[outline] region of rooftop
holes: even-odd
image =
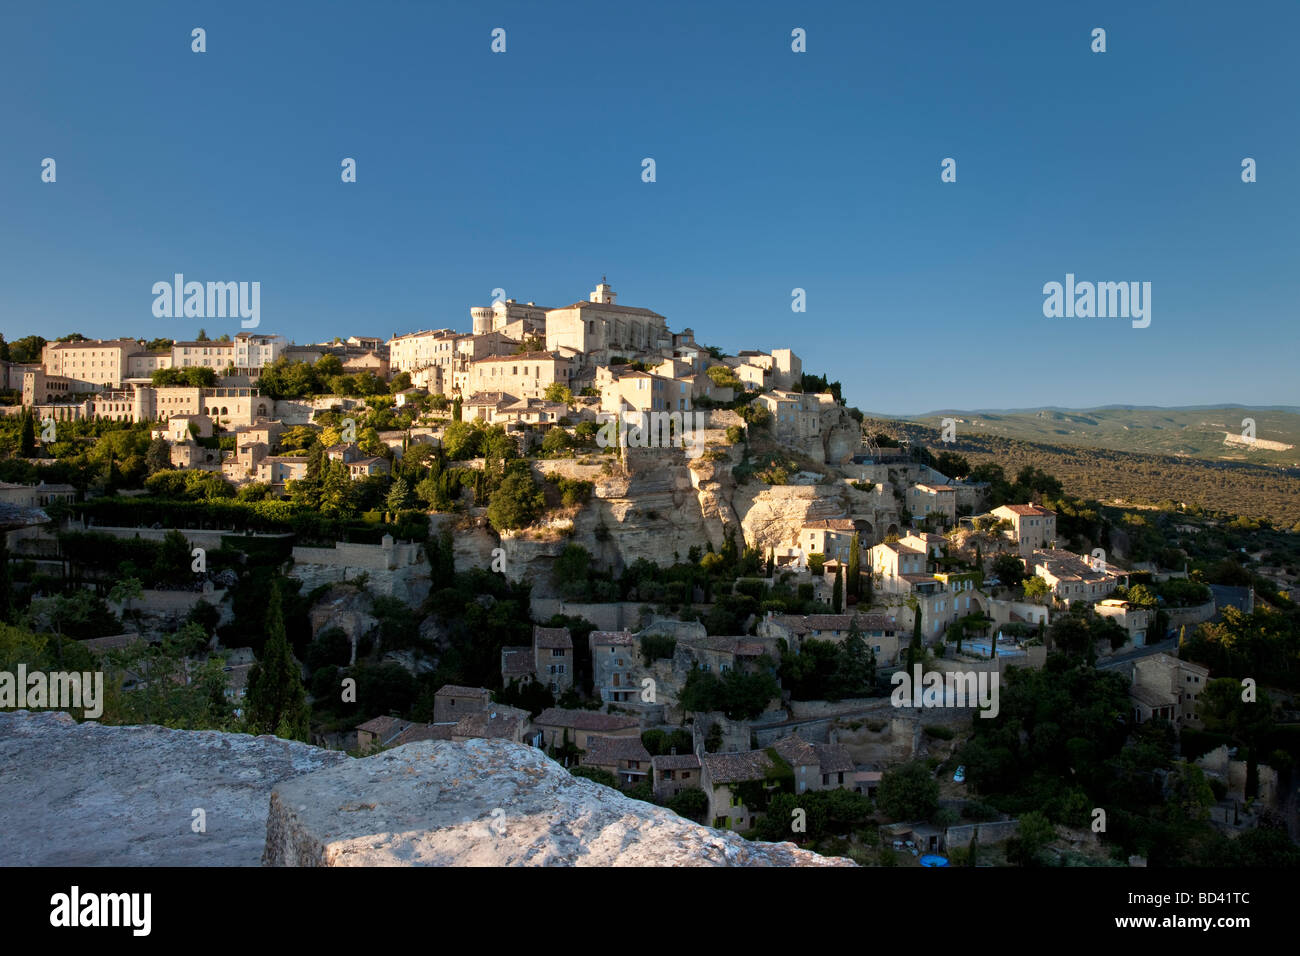
[[[553,628],[534,626],[534,647],[538,649],[571,649],[573,645],[571,634],[568,628]]]
[[[758,750],[741,753],[705,754],[699,756],[703,766],[707,771],[713,784],[721,784],[764,779],[768,770],[774,766],[766,751]]]
[[[623,730],[638,727],[640,723],[638,718],[624,715],[606,714],[595,711],[575,710],[553,707],[543,711],[533,722],[540,726],[565,727],[577,730],[588,731],[610,731]]]

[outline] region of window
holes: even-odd
[[[552,649],[552,657],[561,657],[565,656],[565,650],[561,648]]]

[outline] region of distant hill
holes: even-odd
[[[1026,466],[1037,467],[1060,479],[1067,494],[1111,504],[1156,505],[1165,502],[1181,502],[1211,510],[1258,519],[1269,518],[1278,527],[1300,531],[1300,469],[1230,460],[1213,460],[1189,456],[1183,457],[1001,437],[959,427],[954,443],[943,443],[937,426],[893,419],[865,418],[862,426],[869,435],[881,433],[929,448],[935,454],[948,450],[966,458],[973,465],[998,464],[1009,478]]]
[[[956,418],[957,437],[983,435],[1031,442],[1225,462],[1237,462],[1291,468],[1300,467],[1300,406],[1253,407],[1228,405],[1213,407],[1162,408],[1133,406],[1108,406],[1089,409],[1050,408],[1001,410],[958,410],[936,411],[914,416],[871,416],[938,427],[944,417]],[[1254,418],[1256,441],[1252,444],[1241,438],[1244,418]]]

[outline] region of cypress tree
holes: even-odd
[[[269,597],[265,628],[266,640],[261,657],[250,670],[247,689],[246,714],[250,732],[254,734],[270,734],[284,738],[304,741],[308,740],[310,712],[301,678],[300,669],[289,647],[283,619],[282,600],[278,583],[274,583]]]
[[[855,598],[859,598],[861,594],[860,582],[861,566],[860,542],[859,535],[855,532],[851,540],[848,567],[848,575],[846,583],[846,595]]]
[[[908,649],[907,672],[910,678],[914,664],[919,660],[923,653],[922,644],[922,610],[918,601],[913,597],[908,601],[914,612],[914,622],[912,638]]]
[[[843,592],[842,567],[837,566],[833,584],[832,597],[832,605],[834,613],[839,614],[843,609]]]
[[[23,410],[20,428],[20,457],[28,457],[34,456],[36,444],[33,413],[29,407]]]

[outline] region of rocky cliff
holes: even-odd
[[[802,866],[851,865],[782,844],[750,843],[732,834],[695,825],[667,811],[574,776],[533,748],[502,741],[421,742],[363,759],[270,737],[77,723],[64,713],[0,712],[0,816],[9,834],[4,862],[13,865],[247,866],[252,865],[491,865]]]
[[[492,567],[495,547],[504,551],[505,574],[515,580],[529,580],[537,597],[552,597],[550,568],[567,543],[574,542],[592,553],[598,565],[619,572],[642,557],[664,567],[686,559],[691,548],[709,543],[719,549],[730,530],[743,529],[745,542],[764,549],[792,545],[801,526],[810,519],[847,517],[865,521],[870,544],[899,525],[898,506],[892,494],[866,493],[851,488],[838,466],[857,449],[859,427],[842,407],[825,409],[821,436],[788,446],[824,464],[830,480],[820,485],[767,485],[755,479],[738,486],[732,469],[742,461],[743,446],[726,443],[726,427],[744,423],[733,411],[710,411],[709,427],[699,434],[705,453],[693,458],[679,448],[626,448],[621,459],[608,458],[606,468],[566,461],[538,463],[538,476],[554,471],[592,481],[594,489],[588,504],[553,524],[499,537],[483,521],[458,523],[454,536],[457,569]]]

